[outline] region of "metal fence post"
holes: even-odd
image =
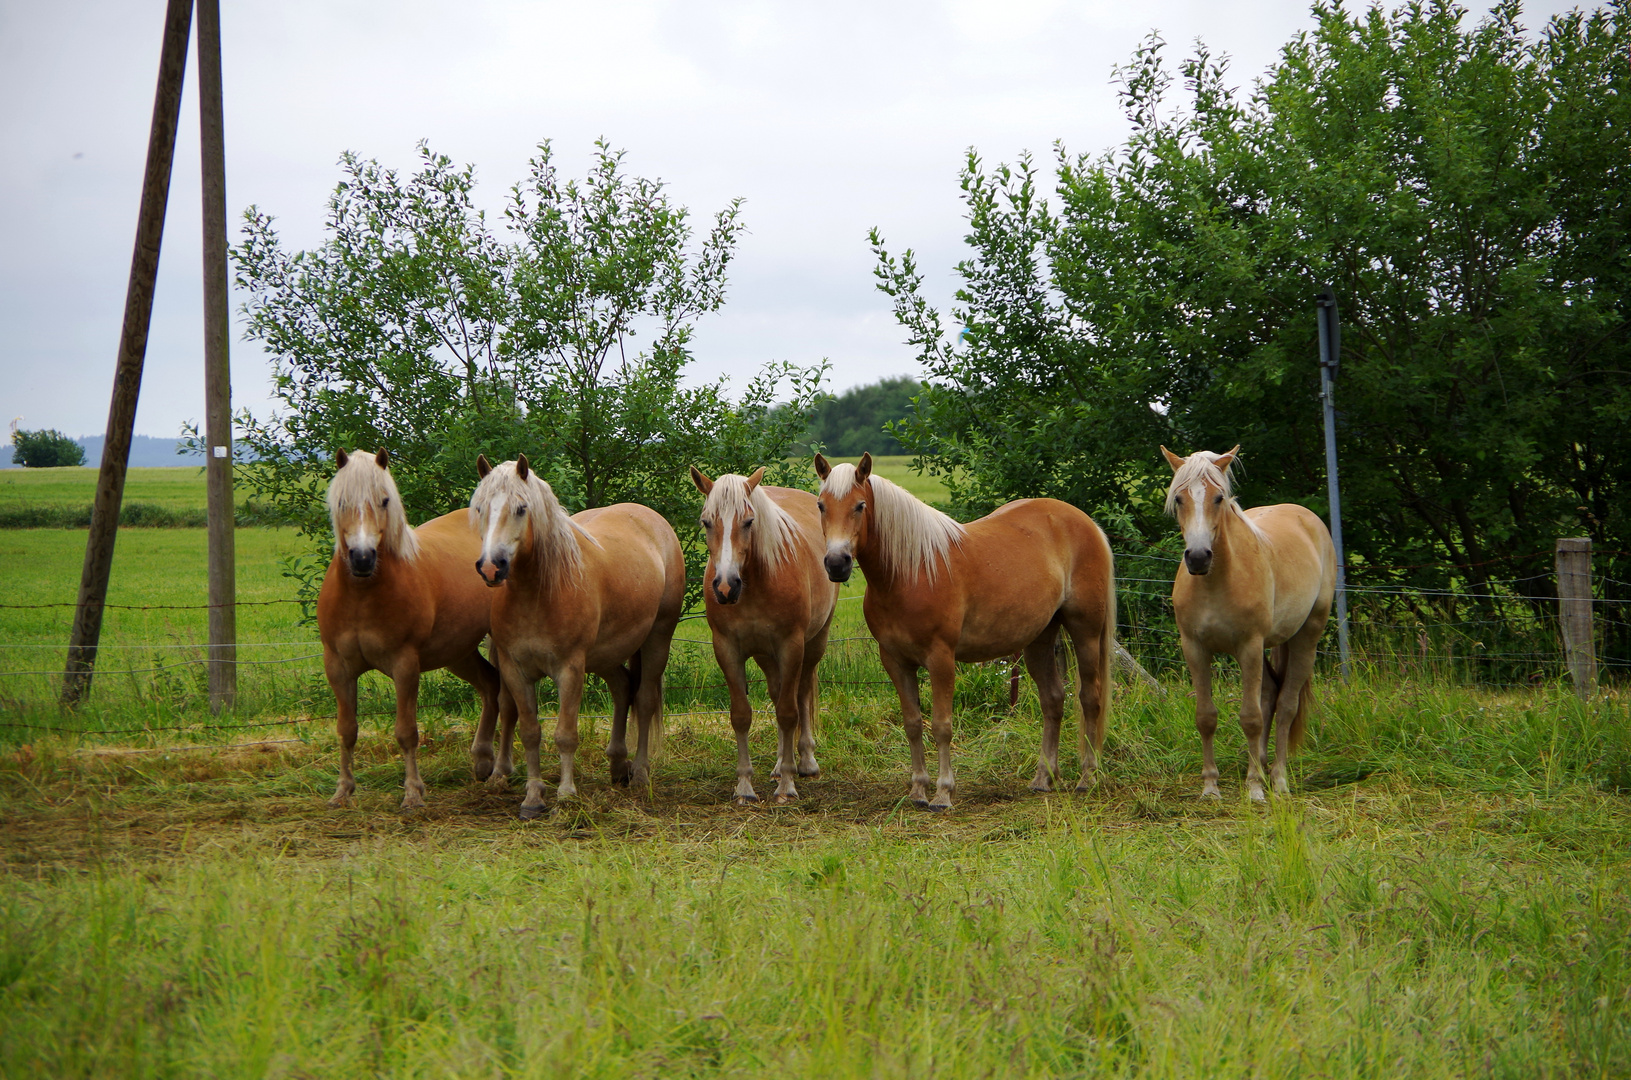
[[[1591,562],[1591,539],[1582,537],[1557,539],[1555,552],[1560,625],[1568,669],[1578,697],[1587,698],[1596,690],[1597,673],[1592,620]]]
[[[1340,498],[1338,478],[1334,400],[1334,380],[1340,360],[1340,325],[1334,290],[1327,286],[1316,297],[1326,458],[1327,469],[1330,525],[1336,560],[1336,602],[1338,622],[1340,669],[1343,680],[1348,681],[1351,674],[1351,660]]]

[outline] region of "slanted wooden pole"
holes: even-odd
[[[61,697],[65,705],[74,705],[89,692],[99,640],[146,347],[170,181],[192,11],[191,0],[168,0],[159,69],[131,268],[108,421],[74,622],[71,633]]]
[[[205,424],[208,530],[208,681],[212,714],[234,706],[236,694],[235,559],[234,503],[229,350],[229,322],[224,137],[219,11],[219,0],[197,0],[198,61],[202,170]]]
[[[1591,567],[1591,539],[1586,537],[1557,539],[1556,547],[1557,590],[1559,601],[1559,618],[1568,669],[1577,694],[1583,699],[1590,697],[1596,688],[1597,672],[1592,621]]]

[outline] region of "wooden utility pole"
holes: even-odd
[[[192,11],[191,0],[168,0],[137,227],[108,421],[62,691],[63,704],[74,705],[89,691],[97,652],[145,354],[171,174]]]
[[[198,69],[201,130],[203,249],[205,426],[208,527],[209,652],[208,677],[211,712],[233,707],[236,695],[235,571],[235,537],[231,411],[224,138],[219,11],[219,0],[197,0]]]
[[[1591,541],[1589,537],[1557,539],[1555,550],[1559,604],[1559,618],[1568,669],[1577,694],[1582,698],[1589,698],[1596,688],[1597,672],[1592,621],[1591,565]]]

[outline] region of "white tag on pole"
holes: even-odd
[[[227,446],[217,445],[213,447],[213,455],[215,458],[222,459],[226,458],[228,449]]]

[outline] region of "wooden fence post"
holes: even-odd
[[[1591,540],[1583,538],[1558,538],[1556,545],[1557,590],[1559,601],[1559,620],[1568,669],[1577,694],[1585,699],[1595,691],[1597,676],[1592,619],[1591,566]]]

